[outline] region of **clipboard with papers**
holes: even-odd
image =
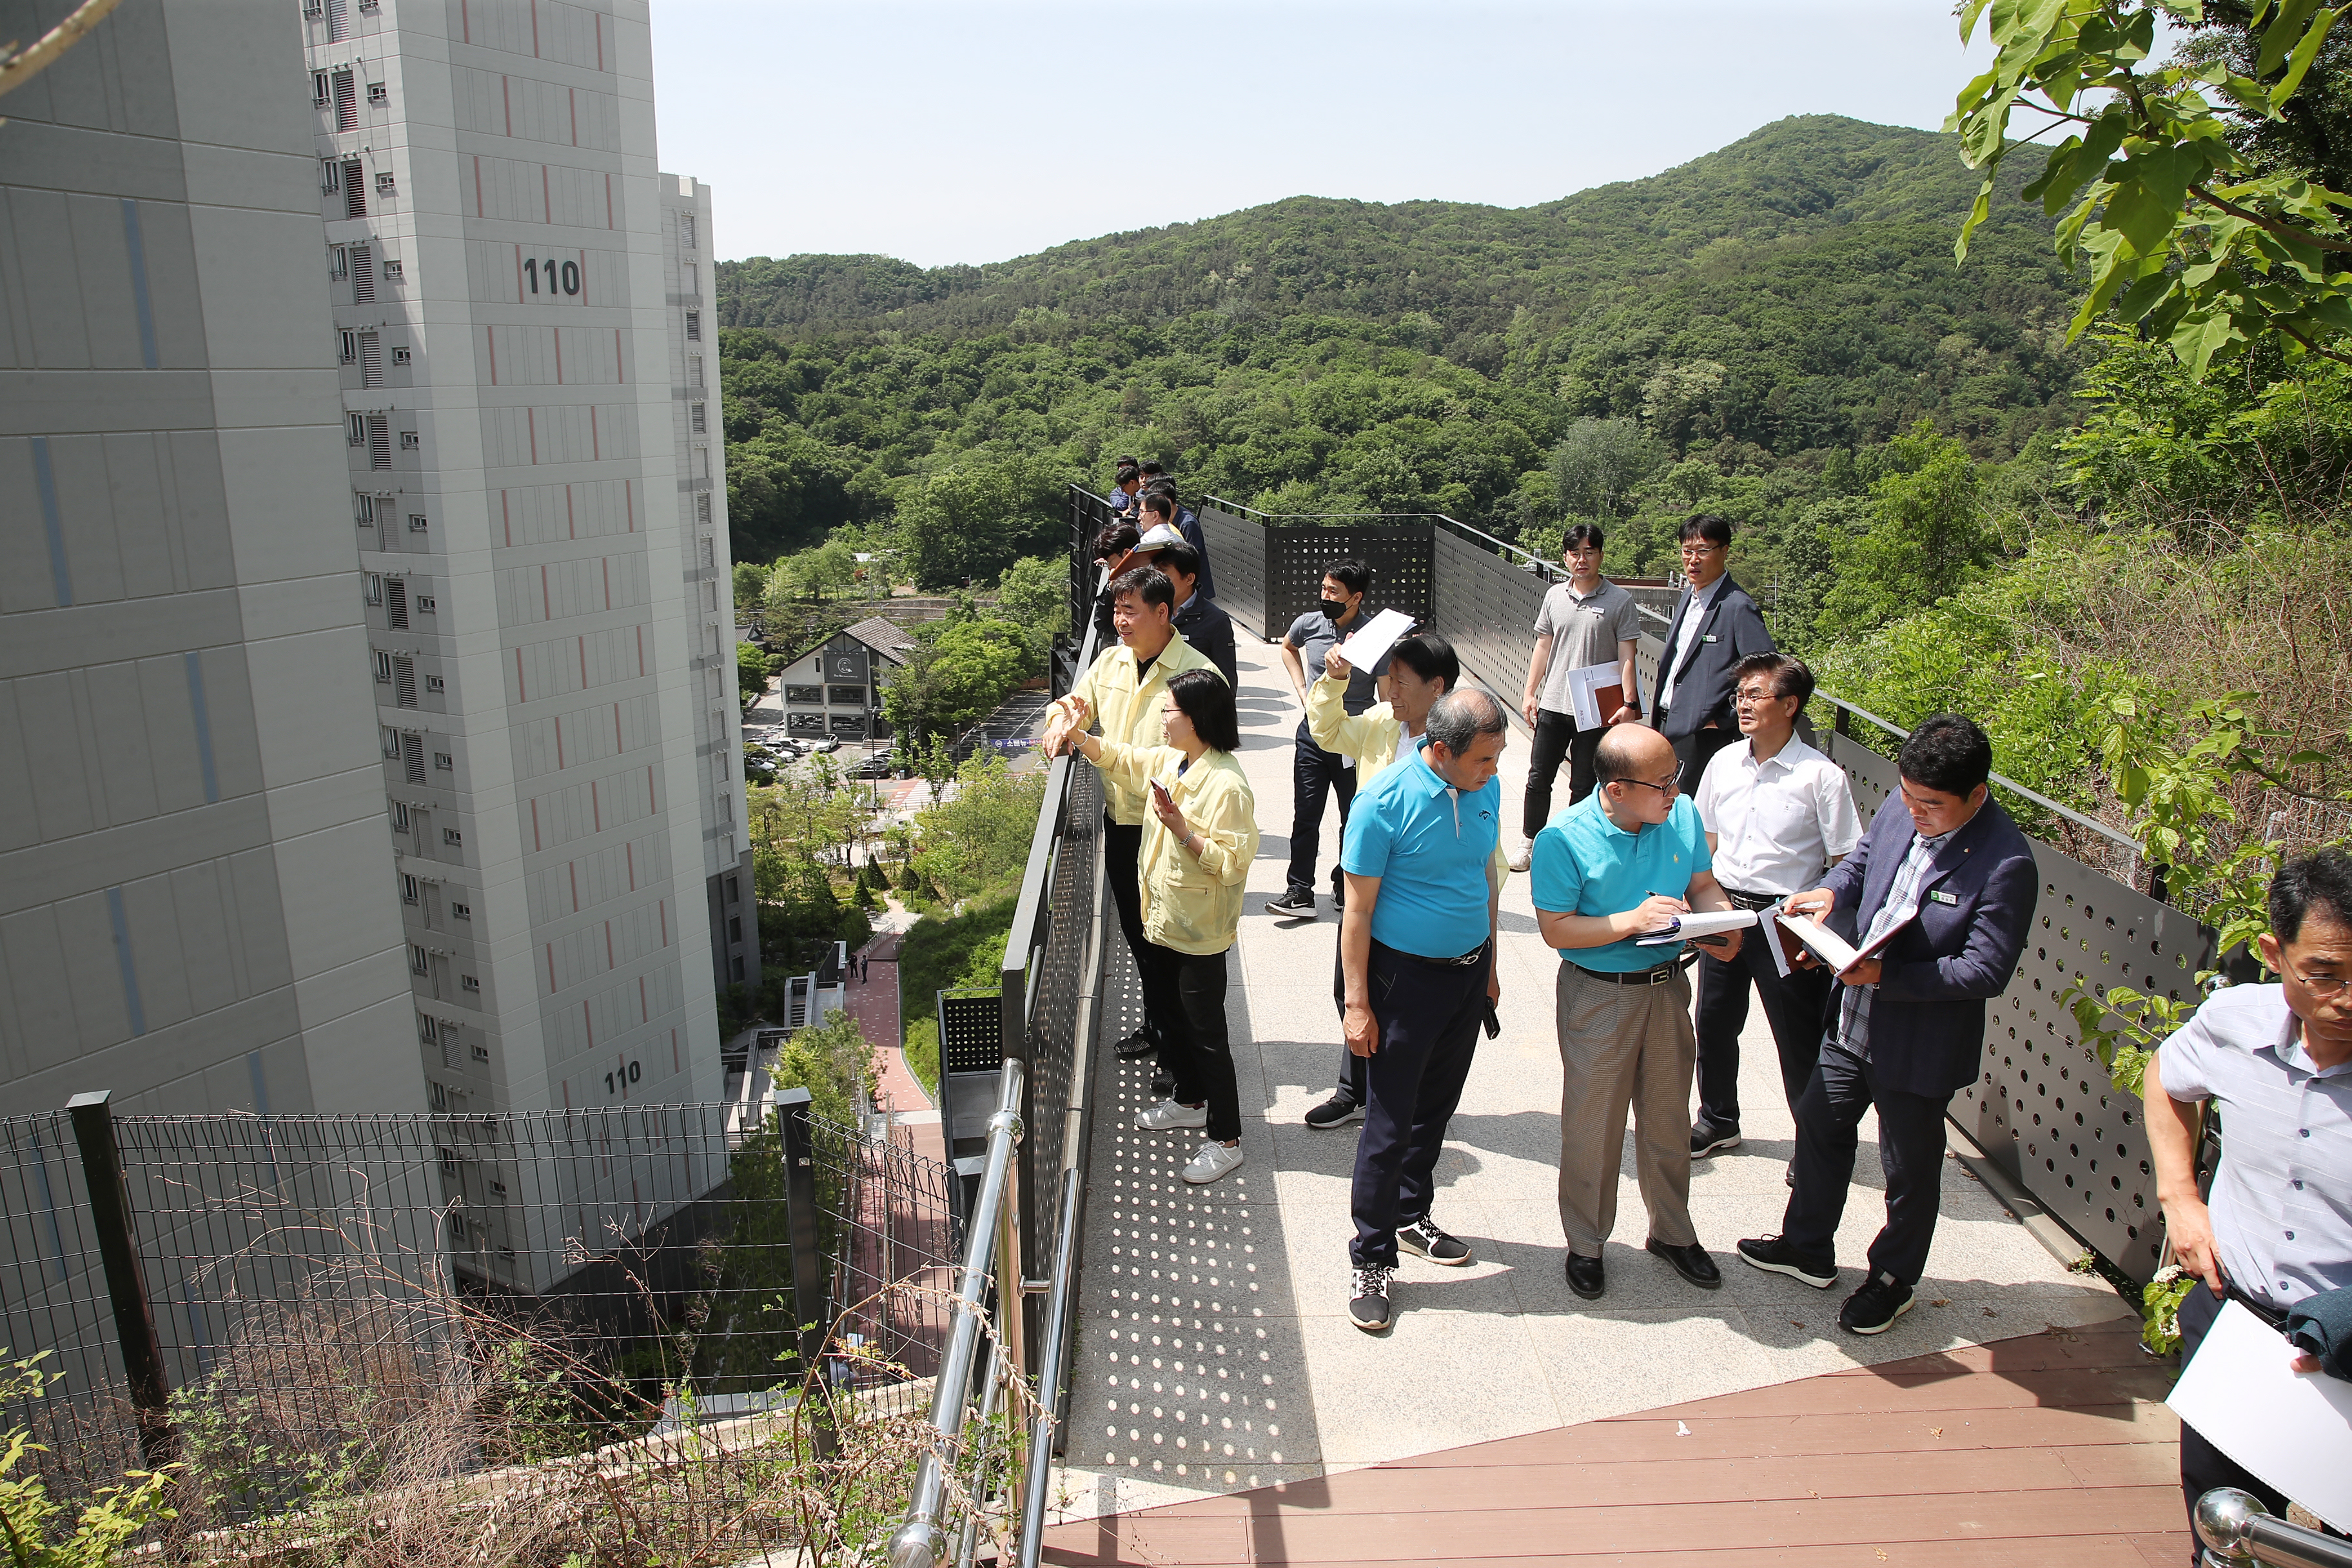
[[[1610,717],[1627,704],[1621,663],[1612,662],[1570,669],[1565,676],[1572,717],[1580,731],[1603,728]]]
[[[1667,927],[1638,936],[1633,940],[1638,946],[1664,946],[1721,934],[1757,924],[1759,917],[1756,911],[1736,909],[1723,911],[1687,911]]]

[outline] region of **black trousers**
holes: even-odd
[[[1736,727],[1727,726],[1713,729],[1701,729],[1672,741],[1678,763],[1681,766],[1680,783],[1684,795],[1695,795],[1707,765],[1717,752],[1744,738]]]
[[[1161,989],[1176,1000],[1175,1009],[1160,1017],[1160,1063],[1176,1079],[1171,1098],[1185,1105],[1207,1104],[1207,1137],[1222,1142],[1237,1142],[1242,1131],[1238,1091],[1226,1017],[1227,965],[1225,953],[1197,955],[1147,942],[1148,962],[1157,972]]]
[[[1434,1167],[1469,1071],[1484,1016],[1493,952],[1490,941],[1480,963],[1439,967],[1374,942],[1367,976],[1378,1047],[1368,1061],[1369,1109],[1357,1145],[1350,1208],[1357,1232],[1349,1250],[1354,1266],[1396,1265],[1398,1227],[1430,1212]]]
[[[1759,931],[1747,931],[1739,952],[1727,963],[1701,952],[1696,1010],[1698,1121],[1712,1131],[1737,1131],[1742,1123],[1738,1098],[1739,1036],[1748,1017],[1750,987],[1760,1001],[1775,1041],[1787,1102],[1793,1114],[1810,1081],[1820,1055],[1827,1004],[1833,978],[1825,968],[1794,970],[1785,980],[1779,974]]]
[[[1801,1255],[1826,1259],[1833,1257],[1833,1240],[1846,1201],[1858,1146],[1856,1126],[1865,1108],[1878,1112],[1880,1158],[1885,1179],[1886,1222],[1870,1247],[1867,1262],[1872,1274],[1887,1273],[1906,1288],[1916,1287],[1924,1271],[1937,1216],[1945,1147],[1944,1121],[1950,1096],[1922,1096],[1879,1087],[1870,1064],[1823,1040],[1816,1070],[1799,1102],[1794,1187],[1784,1215],[1783,1236]]]
[[[1139,854],[1143,826],[1116,824],[1105,814],[1105,875],[1120,927],[1137,967],[1144,1003],[1143,1032],[1164,1042],[1167,1037],[1160,1021],[1176,1016],[1181,1005],[1174,992],[1171,974],[1150,961],[1151,945],[1145,939],[1140,911]]]
[[[1344,756],[1316,745],[1303,719],[1296,733],[1294,769],[1294,817],[1286,883],[1290,889],[1314,892],[1319,834],[1327,794],[1337,795],[1339,819],[1343,832],[1357,786],[1357,772]],[[1339,871],[1334,867],[1335,887]]]
[[[1358,1057],[1347,1048],[1343,1037],[1336,1089],[1337,1095],[1359,1106],[1368,1101],[1367,1058]],[[1344,965],[1343,962],[1344,925],[1336,932],[1332,988],[1335,1008],[1344,1023],[1345,1006]]]
[[[1579,803],[1595,788],[1594,757],[1606,729],[1580,730],[1572,715],[1541,708],[1533,737],[1523,812],[1523,835],[1531,840],[1549,821],[1556,775],[1563,758],[1570,765],[1570,805]]]

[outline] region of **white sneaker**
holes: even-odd
[[[1512,872],[1524,873],[1530,868],[1532,852],[1532,840],[1514,835],[1514,847],[1507,863]]]
[[[1210,1140],[1202,1144],[1184,1169],[1182,1175],[1187,1184],[1201,1184],[1215,1182],[1244,1163],[1244,1152],[1237,1146],[1228,1146],[1215,1140]]]
[[[1160,1131],[1206,1127],[1207,1114],[1205,1107],[1187,1107],[1171,1099],[1157,1101],[1139,1111],[1135,1118],[1135,1125],[1142,1130]]]

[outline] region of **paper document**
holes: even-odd
[[[1408,633],[1414,623],[1411,616],[1394,609],[1383,609],[1339,645],[1339,655],[1351,666],[1370,675],[1397,641]]]
[[[1877,955],[1909,921],[1899,922],[1864,947],[1859,950],[1811,917],[1782,912],[1777,918],[1778,923],[1811,949],[1835,973],[1841,973],[1858,962]]]
[[[2300,1373],[2292,1371],[2290,1342],[2234,1300],[2224,1305],[2166,1403],[2186,1423],[2247,1469],[2339,1531],[2352,1528],[2352,1384],[2322,1373]]]
[[[1611,716],[1626,705],[1622,664],[1612,662],[1568,670],[1567,684],[1572,716],[1579,730],[1599,729],[1606,724]]]
[[[1766,944],[1780,978],[1788,979],[1791,973],[1791,966],[1780,930],[1780,906],[1776,905],[1757,912],[1760,938]]]
[[[1667,945],[1746,928],[1757,923],[1757,912],[1745,910],[1732,910],[1725,911],[1691,911],[1684,913],[1675,923],[1663,930],[1641,935],[1635,939],[1637,945]]]

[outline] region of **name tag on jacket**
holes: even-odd
[[[1956,895],[1941,889],[1932,889],[1927,896],[1931,901],[1945,905],[1957,906],[1959,901]]]

